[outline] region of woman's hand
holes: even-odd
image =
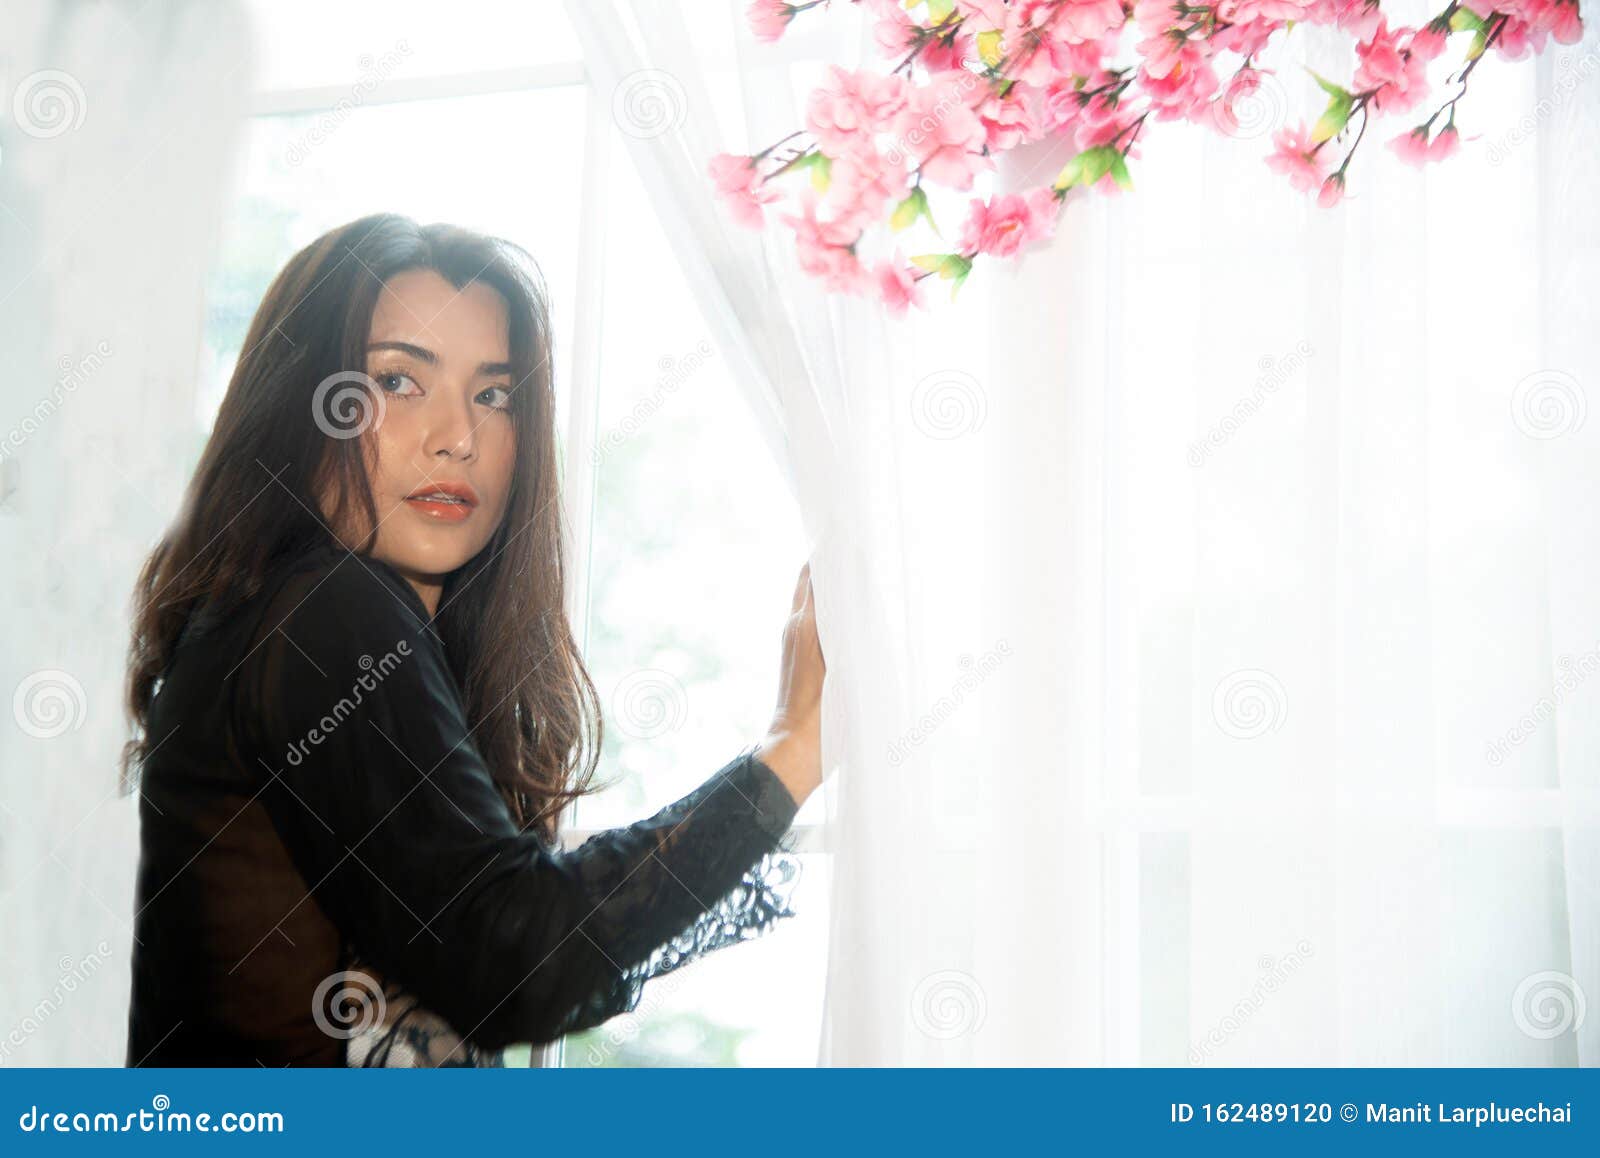
[[[822,780],[820,745],[821,694],[826,671],[815,620],[815,604],[807,563],[799,574],[790,614],[784,628],[777,706],[766,737],[754,754],[774,771],[801,805]]]

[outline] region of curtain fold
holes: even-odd
[[[873,305],[818,295],[778,234],[740,235],[718,215],[703,168],[712,153],[760,149],[801,123],[798,100],[826,63],[875,62],[850,14],[807,15],[778,45],[755,45],[731,5],[725,27],[686,4],[571,3],[602,100],[652,76],[682,85],[676,123],[628,142],[723,343],[744,352],[745,387],[818,543],[819,624],[831,671],[824,719],[828,844],[836,853],[822,1062],[829,1064],[1595,1064],[1600,993],[1600,792],[1600,521],[1594,513],[1597,423],[1584,419],[1600,368],[1587,288],[1600,282],[1600,111],[1592,97],[1597,34],[1529,62],[1487,61],[1461,111],[1480,138],[1444,167],[1408,170],[1382,146],[1402,125],[1370,132],[1343,207],[1315,210],[1260,163],[1272,129],[1305,115],[1301,66],[1336,75],[1349,66],[1346,41],[1309,28],[1278,52],[1279,76],[1233,140],[1189,126],[1148,125],[1131,196],[1074,198],[1053,243],[1014,265],[982,264],[953,308],[887,325]],[[1002,159],[996,189],[1044,182],[1065,157],[1035,145]]]
[[[7,0],[0,30],[8,55],[0,150],[0,345],[6,352],[0,456],[0,548],[7,574],[0,684],[10,711],[0,732],[0,990],[0,1065],[123,1065],[137,842],[137,798],[120,793],[117,760],[128,730],[122,706],[131,578],[171,516],[197,453],[193,420],[204,298],[235,134],[250,82],[251,47],[241,5],[180,0],[87,4]]]

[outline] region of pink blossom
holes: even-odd
[[[1225,135],[1236,135],[1243,127],[1238,111],[1242,103],[1247,107],[1251,97],[1261,87],[1263,70],[1250,66],[1239,69],[1228,81],[1222,93],[1210,106],[1212,125]]]
[[[1277,23],[1304,19],[1310,0],[1220,0],[1216,7],[1217,13],[1222,20],[1235,24],[1256,22]]]
[[[1101,146],[1119,143],[1124,136],[1133,131],[1133,125],[1140,115],[1138,111],[1125,105],[1119,104],[1113,107],[1113,115],[1106,119],[1081,118],[1074,129],[1073,138],[1076,148],[1081,151]],[[1130,148],[1128,154],[1130,158],[1135,158],[1138,154]],[[1115,183],[1108,180],[1102,183],[1102,187],[1109,187]]]
[[[1419,167],[1429,161],[1430,153],[1427,126],[1423,125],[1415,128],[1390,140],[1389,147],[1401,160],[1407,164]]]
[[[981,88],[981,99],[972,107],[985,128],[987,146],[991,153],[1012,149],[1025,140],[1035,139],[1040,133],[1030,114],[1027,86],[1017,85],[1003,98],[987,86]]]
[[[948,72],[967,73],[967,62],[976,58],[977,54],[972,35],[959,31],[953,36],[941,36],[926,41],[917,60],[932,73]]]
[[[1084,107],[1084,103],[1074,77],[1066,76],[1052,81],[1037,97],[1040,125],[1048,132],[1058,132],[1071,126],[1078,120]]]
[[[1435,60],[1443,53],[1447,45],[1446,31],[1434,29],[1431,25],[1426,25],[1415,31],[1410,40],[1409,48],[1412,53],[1425,61]]]
[[[1143,70],[1154,78],[1165,78],[1182,61],[1195,65],[1209,57],[1211,50],[1202,37],[1190,38],[1190,28],[1196,22],[1193,16],[1180,12],[1179,5],[1172,0],[1137,0],[1134,15],[1141,37],[1136,46]]]
[[[1318,0],[1307,8],[1306,19],[1315,23],[1330,24],[1342,30],[1350,32],[1360,41],[1370,40],[1384,18],[1377,0]]]
[[[1508,15],[1496,39],[1494,47],[1499,55],[1510,60],[1520,60],[1542,47],[1546,38],[1546,33],[1524,20]]]
[[[1318,155],[1317,146],[1310,138],[1309,130],[1302,124],[1281,128],[1274,137],[1275,152],[1266,159],[1268,166],[1288,178],[1292,187],[1301,192],[1308,192],[1319,187],[1325,181],[1330,169],[1329,164]]]
[[[1425,123],[1390,141],[1389,146],[1401,160],[1410,165],[1420,167],[1431,162],[1442,162],[1459,152],[1459,133],[1453,124],[1449,124],[1429,141],[1429,127]]]
[[[956,0],[955,6],[964,23],[983,30],[999,30],[1004,28],[1009,8],[1008,0]]]
[[[793,6],[781,0],[752,0],[746,11],[747,21],[756,39],[763,42],[775,42],[781,38],[794,14]]]
[[[1253,57],[1261,53],[1273,36],[1284,28],[1284,22],[1273,20],[1257,20],[1236,23],[1220,28],[1210,39],[1210,47],[1216,52],[1231,52],[1243,57]]]
[[[1436,135],[1428,148],[1428,160],[1436,162],[1444,161],[1459,152],[1459,133],[1453,124],[1447,126]]]
[[[907,192],[908,178],[904,168],[889,164],[875,151],[856,150],[833,159],[828,190],[828,201],[835,221],[852,224],[864,229],[884,214],[890,202],[902,199]]]
[[[912,156],[926,179],[959,190],[970,189],[975,174],[988,165],[981,153],[987,136],[983,123],[967,104],[963,81],[940,76],[927,85],[911,87],[905,106],[896,121],[894,131],[899,143]]]
[[[1140,83],[1156,111],[1156,120],[1171,120],[1187,117],[1196,109],[1204,105],[1221,83],[1209,61],[1201,60],[1196,65],[1180,61],[1163,77],[1149,77],[1141,67],[1139,75]]]
[[[853,249],[861,231],[852,223],[820,219],[818,215],[818,200],[809,189],[803,198],[800,214],[784,215],[782,220],[794,229],[800,265],[805,272],[820,278],[829,289],[847,293],[859,292],[865,286],[866,273]]]
[[[908,52],[918,36],[918,24],[897,4],[884,10],[874,25],[874,40],[885,55],[896,58]]]
[[[707,168],[716,191],[723,199],[734,221],[739,224],[758,228],[764,224],[762,205],[777,200],[779,195],[777,191],[766,186],[752,157],[728,154],[720,154],[713,157]]]
[[[897,250],[890,261],[880,264],[873,273],[873,280],[879,297],[892,315],[904,315],[911,305],[922,307],[922,287],[916,276],[916,271],[907,265],[901,253]]]
[[[1560,44],[1571,45],[1579,43],[1583,37],[1583,28],[1577,0],[1571,0],[1570,4],[1554,2],[1549,5],[1552,10],[1550,27],[1555,40]]]
[[[1133,12],[1133,19],[1139,31],[1147,38],[1161,34],[1176,24],[1179,19],[1178,0],[1136,0]]]
[[[1012,257],[1023,245],[1050,237],[1054,233],[1058,203],[1052,190],[1046,187],[1025,194],[999,194],[987,202],[975,198],[970,203],[970,213],[963,229],[960,245],[964,253],[986,253],[1001,257]]]
[[[1543,50],[1548,35],[1552,35],[1559,44],[1575,44],[1581,40],[1583,31],[1577,0],[1501,0],[1494,7],[1508,16],[1495,42],[1495,48],[1507,59],[1521,59],[1531,50]]]
[[[1163,29],[1159,33],[1138,42],[1136,50],[1142,59],[1141,71],[1155,77],[1164,77],[1174,68],[1187,50],[1188,41],[1182,34]]]
[[[1104,72],[1106,59],[1120,52],[1120,31],[1109,35],[1105,40],[1081,43],[1058,42],[1052,56],[1058,72],[1065,75],[1090,77]]]
[[[1120,0],[1074,0],[1060,6],[1059,11],[1050,28],[1051,35],[1068,42],[1083,43],[1098,41],[1114,31],[1120,31],[1126,21]]]
[[[1355,86],[1358,91],[1377,90],[1371,99],[1374,110],[1400,112],[1415,106],[1426,94],[1426,59],[1408,50],[1412,32],[1408,30],[1391,31],[1381,18],[1371,40],[1356,44],[1356,51],[1360,61],[1355,74]]]
[[[1120,127],[1125,121],[1126,107],[1108,90],[1095,92],[1081,107],[1080,116],[1085,124],[1095,126],[1117,123]],[[1116,79],[1109,73],[1099,72],[1085,89],[1105,89]]]
[[[1040,88],[1059,75],[1087,71],[1082,67],[1086,60],[1096,63],[1105,55],[1099,44],[1102,37],[1110,39],[1112,30],[1121,28],[1123,20],[1120,3],[1101,0],[1069,0],[1065,4],[1052,0],[1019,0],[1009,6],[1002,41],[1007,60],[1006,76]]]
[[[1428,66],[1449,54],[1450,29],[1436,17],[1417,27],[1393,25],[1384,0],[952,0],[941,5],[895,0],[857,0],[889,62],[862,70],[834,67],[807,98],[804,120],[822,182],[799,180],[786,189],[762,178],[794,154],[714,157],[709,170],[717,193],[741,224],[762,225],[765,206],[784,197],[800,266],[835,292],[868,294],[896,315],[919,303],[925,277],[897,251],[884,261],[893,210],[911,186],[968,191],[999,155],[1052,134],[1082,151],[1118,152],[1131,164],[1143,120],[1211,119],[1226,131],[1239,129],[1237,104],[1264,83],[1255,58],[1293,22],[1350,32],[1357,41],[1355,62],[1322,83],[1345,86],[1362,121],[1413,108],[1429,98]],[[1027,246],[1053,235],[1063,200],[1043,188],[969,199],[956,253],[940,272],[964,276],[972,258],[1015,259]],[[1347,193],[1348,140],[1315,142],[1305,122],[1278,130],[1266,164],[1325,208],[1340,205]],[[1578,0],[1495,0],[1473,10],[1493,25],[1495,50],[1514,60],[1550,41],[1577,43],[1584,34]],[[1434,134],[1431,127],[1449,108],[1386,143],[1403,162],[1418,166],[1447,159],[1461,148],[1453,123]],[[747,19],[758,40],[777,40],[800,11],[820,5],[810,0],[747,0]],[[1098,192],[1120,193],[1117,177],[1107,170],[1093,182]],[[1437,0],[1433,12],[1457,11]]]
[[[811,92],[807,105],[806,122],[822,151],[832,157],[863,146],[870,147],[873,135],[885,129],[905,105],[906,82],[902,76],[880,74],[865,70],[851,71],[835,65],[831,67],[829,80]]]

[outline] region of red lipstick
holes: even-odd
[[[471,486],[463,482],[441,480],[424,484],[405,498],[406,504],[428,517],[448,522],[460,522],[468,519],[479,504],[478,495]]]

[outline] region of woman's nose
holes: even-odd
[[[476,437],[473,417],[469,405],[457,398],[438,398],[425,433],[424,451],[430,457],[456,458],[465,461],[470,460],[476,452]]]

